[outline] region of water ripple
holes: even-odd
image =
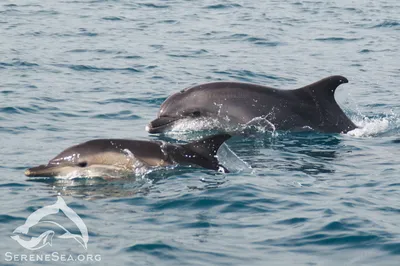
[[[161,255],[162,254],[161,250],[168,250],[172,251],[173,250],[177,250],[177,249],[169,245],[165,244],[161,242],[156,242],[158,243],[140,244],[136,244],[129,247],[124,250],[127,252],[142,252],[157,253],[152,255],[157,255],[157,254]]]
[[[277,80],[288,81],[292,81],[292,79],[288,78],[280,77],[272,75],[269,75],[261,73],[256,73],[252,71],[248,70],[239,70],[229,69],[225,71],[213,71],[214,73],[219,74],[243,81],[248,82],[250,82],[256,78],[264,80]]]
[[[374,28],[399,28],[400,24],[400,22],[399,21],[391,20],[386,20],[382,22],[371,27]]]
[[[125,72],[138,73],[142,71],[132,67],[120,68],[102,67],[98,67],[87,65],[73,65],[59,64],[55,64],[55,66],[64,68],[68,68],[77,71],[84,71],[95,72],[114,71],[121,71]]]
[[[336,37],[327,37],[323,38],[318,38],[314,39],[317,41],[328,42],[350,42],[362,40],[364,38],[352,38]]]
[[[93,116],[90,118],[101,119],[108,119],[127,120],[136,120],[141,118],[140,116],[134,115],[129,111],[121,111],[117,113],[112,113],[100,114]]]
[[[26,184],[16,183],[3,183],[5,184],[0,184],[0,187],[15,188],[25,187],[29,187],[30,186]]]
[[[277,224],[290,225],[298,224],[300,223],[304,223],[308,221],[309,220],[308,218],[300,217],[294,217],[296,218],[285,219],[277,222]]]
[[[12,63],[0,62],[0,68],[13,67],[35,67],[39,66],[38,64],[25,61],[15,60],[14,59]]]
[[[39,110],[37,108],[23,107],[2,107],[4,108],[0,108],[0,113],[12,114],[16,114],[33,113],[37,113]]]
[[[167,5],[158,4],[148,3],[139,3],[138,5],[141,7],[153,8],[158,9],[162,9],[169,8],[169,6]]]
[[[160,106],[162,103],[166,98],[165,97],[155,98],[151,98],[143,99],[137,98],[128,97],[124,98],[114,98],[105,100],[98,102],[98,104],[105,105],[109,104],[122,103],[126,103],[135,106]]]
[[[223,9],[238,8],[243,7],[239,4],[217,4],[213,5],[209,5],[204,8],[208,9]]]
[[[3,224],[14,223],[16,221],[24,221],[27,219],[24,217],[20,217],[8,215],[1,214],[3,215],[0,215],[0,223]]]
[[[124,17],[119,17],[112,16],[108,17],[104,17],[101,19],[108,21],[121,21],[125,19]]]

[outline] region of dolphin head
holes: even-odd
[[[24,174],[29,177],[47,177],[68,176],[72,175],[74,177],[80,176],[91,177],[98,177],[107,174],[112,174],[118,171],[126,171],[132,169],[133,161],[133,156],[129,153],[119,147],[112,140],[98,139],[79,144],[66,149],[49,161],[47,165],[41,165],[27,169]]]
[[[157,118],[152,121],[146,126],[146,130],[150,133],[160,133],[171,129],[176,124],[184,119],[193,121],[201,119],[218,117],[221,113],[221,109],[223,105],[225,93],[218,87],[218,83],[209,83],[187,88],[177,93],[173,94],[166,99],[161,106]]]

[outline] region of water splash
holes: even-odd
[[[244,133],[249,132],[256,132],[263,133],[272,132],[273,136],[279,134],[277,133],[275,125],[266,118],[266,116],[259,116],[261,117],[256,117],[249,121],[249,122],[242,126],[242,130],[240,130]]]
[[[241,159],[237,154],[232,151],[226,143],[223,143],[220,147],[217,153],[218,160],[220,163],[222,165],[231,172],[236,172],[234,173],[250,171],[250,173],[252,169],[250,165]]]
[[[215,118],[199,118],[195,119],[191,118],[185,118],[174,124],[169,133],[171,132],[173,134],[185,132],[190,131],[211,130],[220,128],[224,128],[224,123],[226,128],[227,127],[227,123],[222,122]]]
[[[372,117],[374,118],[365,117],[359,118],[361,117],[353,118],[354,123],[359,127],[349,132],[348,131],[347,135],[357,137],[366,137],[375,136],[385,132],[391,127],[391,124],[396,124],[397,119],[398,120],[397,116],[393,114],[394,115],[383,117]]]
[[[278,134],[274,125],[263,116],[254,118],[246,124],[235,124],[230,121],[229,117],[219,118],[213,118],[209,117],[205,118],[186,118],[180,120],[174,124],[170,131],[165,133],[181,139],[181,135],[193,132],[206,131],[211,131],[215,130],[220,132],[248,134],[253,132],[264,133],[271,132],[274,134]]]

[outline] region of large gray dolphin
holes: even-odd
[[[231,137],[227,134],[222,134],[209,137],[187,144],[174,144],[158,141],[149,141],[118,139],[97,139],[73,146],[65,150],[49,161],[47,165],[42,165],[27,169],[24,174],[29,177],[52,177],[73,175],[73,177],[80,176],[88,177],[115,176],[123,173],[128,174],[132,174],[138,167],[150,167],[165,166],[177,164],[195,165],[210,169],[218,170],[220,166],[227,172],[225,168],[219,164],[216,154],[220,146],[225,141]]]
[[[227,123],[231,125],[245,125],[259,118],[258,123],[261,119],[275,130],[300,130],[309,129],[329,133],[345,133],[356,128],[355,124],[349,119],[335,101],[334,94],[337,87],[349,81],[343,76],[331,76],[301,88],[289,90],[283,90],[254,84],[234,82],[217,82],[202,84],[187,88],[168,97],[161,106],[157,118],[148,124],[146,130],[150,133],[159,133],[171,130],[178,122],[199,119],[218,119],[221,123],[219,129],[223,130]]]

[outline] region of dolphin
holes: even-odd
[[[340,85],[349,81],[344,77],[339,75],[328,77],[298,89],[284,90],[248,83],[232,82],[215,82],[202,84],[187,88],[170,96],[162,103],[157,118],[149,123],[145,129],[150,133],[160,133],[172,130],[179,122],[196,121],[196,119],[216,119],[220,122],[216,129],[225,131],[226,125],[248,125],[255,121],[262,121],[274,130],[313,130],[328,133],[345,133],[356,128],[355,124],[346,116],[335,100],[334,95],[336,88]]]
[[[219,134],[186,144],[175,144],[158,141],[151,141],[120,139],[99,139],[93,140],[80,144],[68,148],[49,161],[47,165],[41,165],[27,169],[24,174],[29,177],[39,177],[78,176],[91,177],[112,176],[123,174],[133,174],[136,169],[141,168],[175,165],[175,164],[194,165],[200,166],[208,169],[219,170],[220,166],[225,173],[229,171],[219,164],[216,154],[220,146],[232,136],[225,134]]]

